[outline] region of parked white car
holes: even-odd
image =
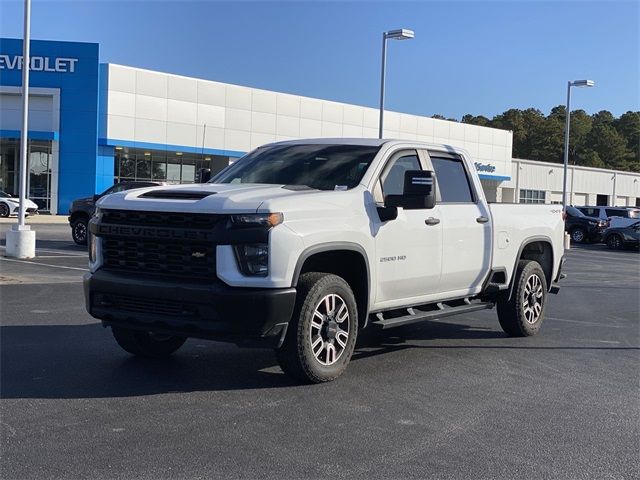
[[[3,191],[0,191],[0,217],[7,217],[19,214],[18,213],[19,207],[19,199],[11,196],[11,195]],[[26,210],[25,214],[28,216],[37,213],[38,207],[32,200],[26,199]]]
[[[621,207],[599,206],[578,206],[577,209],[587,216],[598,218],[609,221],[609,226],[613,228],[623,228],[633,224],[640,220],[640,208],[632,207]]]
[[[188,337],[215,339],[246,345],[272,346],[283,371],[305,382],[322,382],[336,379],[345,369],[353,353],[359,328],[386,329],[496,307],[500,327],[510,336],[536,335],[542,325],[548,293],[557,293],[555,282],[562,277],[564,223],[559,205],[488,204],[471,157],[464,151],[451,146],[399,140],[348,139],[316,139],[276,143],[258,148],[222,171],[207,184],[145,188],[113,194],[100,199],[89,227],[90,273],[83,278],[88,312],[111,328],[116,341],[127,353],[158,358],[178,350]]]

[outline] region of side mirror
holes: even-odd
[[[405,172],[403,195],[387,195],[385,198],[385,207],[401,207],[405,209],[430,209],[434,208],[435,204],[434,172],[430,171],[414,170],[410,170]]]
[[[383,222],[391,221],[396,219],[398,215],[398,211],[397,207],[393,206],[377,206],[377,212],[380,219]]]

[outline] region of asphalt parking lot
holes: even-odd
[[[118,348],[110,334],[84,311],[81,281],[87,262],[86,252],[71,243],[68,225],[37,225],[39,258],[28,262],[0,258],[1,342],[1,478],[379,478],[630,479],[639,477],[640,425],[640,255],[634,251],[608,251],[603,244],[570,249],[561,293],[549,300],[546,323],[536,338],[508,339],[500,329],[493,310],[426,323],[380,334],[362,334],[353,360],[345,375],[335,382],[317,386],[297,386],[282,374],[271,351],[242,349],[221,343],[191,340],[170,360],[136,360]]]

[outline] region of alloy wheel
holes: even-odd
[[[74,229],[74,233],[78,241],[85,241],[87,234],[87,226],[84,222],[80,221],[75,224]]]
[[[611,235],[608,240],[607,242],[609,247],[613,249],[617,249],[621,248],[621,244],[622,244],[620,237],[617,235]]]
[[[544,294],[541,280],[537,274],[533,274],[528,278],[524,289],[523,310],[525,318],[528,323],[533,324],[539,319],[542,311]]]
[[[309,336],[312,351],[314,356],[319,363],[326,366],[332,365],[339,360],[346,348],[349,338],[349,313],[347,305],[344,299],[339,294],[328,294],[322,298],[314,310],[310,325]]]
[[[583,231],[579,229],[575,230],[574,230],[572,234],[572,239],[576,242],[580,243],[584,241],[585,236]]]

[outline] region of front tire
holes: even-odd
[[[621,237],[617,234],[612,234],[607,238],[606,242],[609,249],[617,250],[622,249],[623,245],[623,242]]]
[[[576,228],[571,231],[571,240],[576,243],[586,243],[587,241],[587,235],[586,231],[582,228]]]
[[[303,274],[298,281],[296,305],[283,345],[276,350],[276,357],[283,371],[290,376],[305,383],[320,383],[334,380],[345,371],[355,347],[358,326],[357,307],[354,295],[349,285],[342,278],[332,274],[311,272]]]
[[[536,261],[520,259],[514,280],[514,288],[510,300],[504,297],[497,301],[497,312],[500,325],[506,334],[513,337],[523,337],[537,334],[543,322],[548,290],[545,276],[541,267]]]
[[[116,341],[120,347],[132,355],[150,358],[161,358],[169,356],[180,348],[186,341],[185,337],[155,334],[151,332],[140,331],[117,327],[112,327],[112,333]]]
[[[10,208],[4,203],[0,203],[0,217],[5,217],[3,218],[9,217],[10,213]]]
[[[88,223],[86,219],[82,218],[75,221],[72,225],[72,237],[75,243],[79,245],[87,245],[88,229]]]

